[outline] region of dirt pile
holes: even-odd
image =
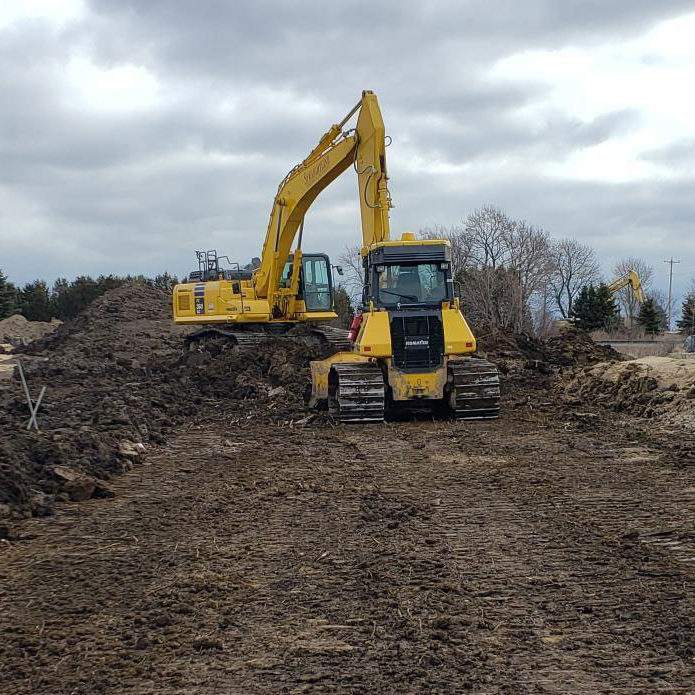
[[[49,322],[33,321],[29,321],[22,315],[16,314],[0,321],[0,343],[4,343],[16,346],[25,345],[33,341],[43,337],[55,331],[61,324],[60,320],[54,319]]]
[[[480,347],[491,359],[507,359],[539,362],[558,367],[570,367],[583,366],[605,361],[626,359],[610,347],[596,344],[587,332],[574,328],[566,328],[559,335],[543,340],[524,334],[511,335],[505,334],[484,337],[480,342]]]
[[[221,338],[208,340],[200,345],[193,343],[190,349],[185,351],[178,364],[179,380],[188,389],[210,398],[249,401],[248,406],[257,410],[258,400],[261,406],[269,399],[274,401],[272,409],[276,414],[296,418],[305,416],[305,399],[310,383],[309,361],[324,357],[328,354],[325,348],[294,337],[286,338],[279,337],[271,339],[252,348],[232,347],[227,339]]]
[[[662,422],[695,430],[695,360],[664,357],[646,357],[632,361],[617,363],[602,363],[570,373],[566,378],[565,387],[568,395],[576,400],[578,405],[587,400],[619,411],[658,419]]]
[[[483,336],[479,341],[479,350],[481,354],[494,362],[500,371],[503,397],[526,401],[532,396],[526,391],[548,390],[553,388],[553,379],[555,375],[569,368],[581,367],[607,361],[619,361],[625,359],[622,355],[609,347],[597,345],[586,332],[574,328],[564,329],[560,335],[543,340],[524,334],[503,334]]]
[[[104,294],[73,321],[65,323],[53,333],[19,350],[33,397],[43,385],[47,388],[39,419],[42,433],[27,432],[28,409],[17,379],[5,382],[0,394],[0,498],[0,517],[50,514],[55,500],[78,499],[91,496],[109,496],[108,487],[100,483],[140,462],[148,445],[163,443],[179,425],[220,408],[241,418],[254,417],[294,420],[307,416],[303,399],[309,383],[309,360],[322,356],[321,349],[280,338],[250,348],[233,350],[226,337],[185,346],[184,336],[192,330],[172,324],[169,295],[148,286],[124,286]]]
[[[16,377],[0,389],[0,505],[0,515],[42,515],[51,513],[55,499],[76,499],[86,494],[77,490],[80,484],[92,494],[109,493],[95,483],[129,469],[142,453],[132,448],[145,443],[162,441],[176,420],[184,416],[173,393],[175,387],[154,372],[178,359],[181,329],[172,326],[168,311],[168,297],[154,288],[129,286],[116,289],[99,298],[75,320],[62,325],[54,332],[18,350],[14,357],[22,360],[32,396],[36,398],[42,385],[48,388],[38,417],[42,433],[26,431],[28,408]],[[58,473],[68,467],[80,473],[72,481]]]

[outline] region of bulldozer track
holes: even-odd
[[[451,385],[450,405],[457,419],[495,419],[499,417],[500,405],[500,392],[498,371],[495,365],[485,360],[477,358],[467,358],[458,360],[450,360],[448,364],[448,374]]]
[[[377,364],[365,363],[363,364],[337,364],[333,365],[329,379],[329,412],[336,419],[342,422],[378,422],[384,420],[385,392],[383,375]]]

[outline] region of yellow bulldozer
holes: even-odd
[[[398,240],[390,239],[389,212],[392,205],[388,187],[385,128],[375,93],[368,90],[340,123],[331,126],[305,160],[293,168],[282,181],[275,197],[260,259],[249,267],[222,270],[216,252],[198,252],[199,270],[173,289],[174,322],[201,326],[204,332],[222,334],[238,345],[251,345],[267,336],[286,333],[302,323],[332,346],[333,355],[311,364],[313,406],[327,405],[334,418],[345,422],[382,421],[388,411],[410,408],[446,411],[454,417],[478,419],[499,417],[499,380],[496,366],[476,356],[476,340],[463,315],[452,276],[450,244],[446,240],[418,239],[411,233],[403,233]],[[362,232],[361,256],[364,272],[362,304],[349,334],[324,324],[338,317],[334,311],[331,265],[326,254],[302,253],[305,214],[320,192],[351,166],[357,176]],[[343,129],[357,113],[355,128]]]

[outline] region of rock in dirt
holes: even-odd
[[[72,501],[84,501],[91,498],[96,488],[96,480],[90,476],[83,476],[68,482],[63,486]]]
[[[115,491],[105,482],[101,480],[95,480],[95,487],[93,493],[93,497],[98,498],[114,498],[116,495]]]
[[[38,517],[49,516],[53,514],[54,508],[54,497],[39,490],[34,490],[30,498],[30,510],[32,515]]]
[[[56,466],[53,470],[54,476],[60,481],[62,489],[66,492],[72,501],[83,501],[91,498],[95,491],[97,484],[97,480],[93,477],[85,474],[79,470],[65,466]]]
[[[135,462],[140,461],[146,450],[144,445],[140,442],[136,443],[126,440],[119,443],[118,453],[120,457]]]

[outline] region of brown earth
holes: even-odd
[[[669,424],[691,430],[695,430],[695,360],[688,358],[651,356],[620,363],[601,363],[567,374],[565,378],[565,386],[567,393],[576,397],[578,402],[589,399],[620,411],[625,411],[657,420],[663,425]]]
[[[695,673],[695,598],[689,589],[695,569],[695,436],[686,430],[671,431],[564,391],[564,365],[590,364],[608,356],[580,334],[542,343],[523,337],[483,342],[503,369],[503,413],[500,421],[464,423],[423,419],[367,426],[337,426],[324,416],[308,421],[303,401],[310,350],[281,339],[246,353],[217,342],[182,351],[183,330],[170,326],[167,297],[149,288],[120,288],[102,297],[77,321],[27,349],[27,369],[34,392],[44,382],[50,387],[40,435],[19,431],[27,415],[14,383],[2,392],[6,408],[0,418],[0,488],[7,518],[0,524],[0,693],[133,693],[466,692],[503,693],[692,692]],[[21,520],[17,517],[44,513],[36,496],[55,516]]]
[[[695,597],[690,590],[695,568],[695,459],[686,460],[656,435],[645,436],[641,422],[587,407],[582,413],[563,407],[540,391],[531,406],[508,403],[499,423],[410,422],[361,427],[275,424],[226,412],[218,401],[216,421],[182,426],[166,445],[152,448],[145,463],[113,483],[116,498],[60,505],[53,518],[29,520],[16,527],[12,541],[0,543],[0,680],[6,693],[92,693],[461,692],[508,693],[691,692],[695,676]]]
[[[231,351],[223,340],[184,350],[184,336],[191,330],[171,324],[169,296],[150,286],[124,286],[104,294],[74,321],[63,324],[54,333],[21,349],[14,357],[22,361],[34,400],[43,384],[48,386],[39,419],[43,432],[26,431],[29,412],[18,378],[0,385],[0,501],[0,518],[51,515],[55,502],[84,495],[84,489],[94,484],[94,480],[108,480],[130,469],[137,454],[132,448],[164,443],[178,425],[208,411],[210,398],[224,398],[227,410],[241,409],[244,417],[259,410],[276,418],[300,419],[307,416],[303,398],[308,382],[308,360],[322,355],[321,350],[278,338],[249,352]],[[55,466],[73,468],[83,473],[79,490],[62,475],[55,475]],[[95,494],[110,494],[102,485],[94,487]]]
[[[40,339],[18,349],[12,358],[21,360],[34,398],[47,386],[38,423],[46,432],[27,431],[28,407],[18,379],[0,382],[0,506],[0,518],[51,515],[56,501],[85,497],[111,495],[107,485],[98,484],[130,469],[135,459],[143,456],[147,446],[164,443],[179,425],[210,412],[210,399],[222,399],[226,410],[237,413],[240,419],[251,417],[295,421],[311,417],[304,404],[310,383],[309,360],[325,356],[325,348],[307,342],[300,328],[291,339],[275,338],[250,350],[231,349],[224,338],[184,346],[184,337],[192,330],[172,325],[169,295],[152,287],[137,285],[119,287],[101,296],[81,315]],[[586,334],[575,331],[545,343],[523,336],[482,341],[486,353],[498,363],[505,387],[520,393],[521,384],[535,388],[548,386],[550,376],[564,365],[583,365],[618,355],[608,348],[598,348]],[[78,481],[64,470],[71,467],[80,473]]]
[[[43,337],[53,332],[61,325],[61,321],[54,319],[49,322],[33,321],[29,321],[22,315],[16,314],[0,321],[0,343],[16,345],[22,345]]]

